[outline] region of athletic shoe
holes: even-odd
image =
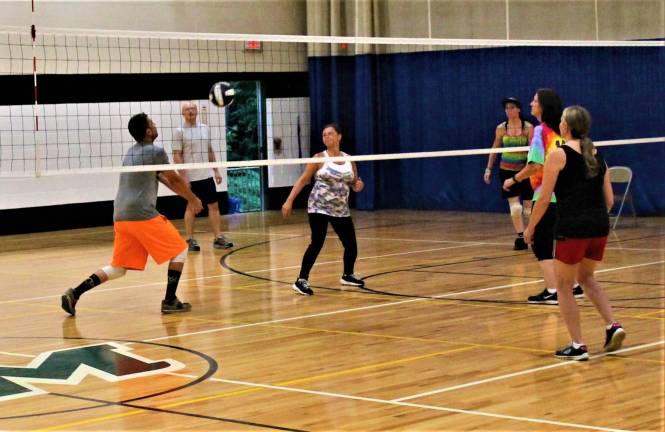
[[[515,240],[513,249],[517,251],[518,250],[527,250],[528,248],[528,246],[523,237],[517,237]]]
[[[548,292],[546,287],[542,292],[538,294],[533,296],[529,296],[527,300],[530,303],[537,304],[541,304],[558,305],[558,297],[556,292],[552,293]]]
[[[615,351],[621,348],[623,341],[625,338],[626,334],[621,325],[615,322],[610,329],[606,329],[606,338],[604,346],[604,352],[610,352]]]
[[[63,310],[64,310],[72,316],[75,316],[76,314],[75,306],[77,302],[77,300],[74,295],[74,291],[71,287],[65,291],[65,292],[61,297],[61,306]]]
[[[578,348],[574,348],[571,342],[571,344],[567,346],[560,350],[556,351],[554,356],[559,359],[568,360],[585,361],[589,359],[588,351],[586,345],[582,345]]]
[[[584,292],[581,286],[578,283],[573,289],[573,293],[574,297],[578,299],[580,298],[584,298]]]
[[[232,242],[227,241],[223,235],[221,235],[213,241],[213,247],[216,249],[225,249],[230,248],[234,246]]]
[[[298,293],[302,295],[310,296],[314,294],[312,289],[311,288],[307,279],[300,278],[296,280],[296,282],[292,285],[292,289],[296,291]]]
[[[164,314],[171,314],[176,313],[187,312],[191,311],[192,307],[190,303],[183,303],[177,298],[171,302],[168,302],[165,300],[162,301],[161,306],[161,312]]]
[[[351,275],[343,275],[340,280],[340,283],[343,285],[359,286],[362,287],[364,286],[364,281],[354,274],[349,274]]]
[[[188,245],[188,251],[192,252],[196,252],[200,251],[200,246],[197,241],[197,240],[193,238],[190,238],[186,240],[186,241]]]

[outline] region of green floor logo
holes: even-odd
[[[122,344],[110,342],[105,343],[45,352],[40,354],[25,367],[0,366],[0,401],[13,399],[47,393],[33,384],[58,384],[77,385],[89,374],[110,382],[114,382],[170,372],[182,369],[185,365],[177,361],[170,359],[154,361],[132,353],[130,348]]]

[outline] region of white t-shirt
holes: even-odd
[[[198,122],[195,126],[184,126],[176,129],[173,139],[172,148],[175,151],[182,151],[184,163],[202,163],[209,162],[208,153],[208,149],[211,142],[209,129],[207,125]],[[187,170],[187,176],[190,181],[197,181],[212,177],[212,173],[211,169],[203,168],[205,169],[191,169]]]

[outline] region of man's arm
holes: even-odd
[[[189,186],[176,171],[171,170],[169,171],[163,171],[158,174],[159,180],[166,186],[180,196],[186,199],[191,210],[196,214],[200,212],[203,208],[202,203],[198,197],[192,192]]]
[[[181,150],[174,150],[173,153],[173,158],[175,163],[178,164],[183,164],[184,162],[183,151]],[[187,174],[187,170],[181,170],[178,172],[182,179],[184,181],[188,183],[189,181]]]
[[[216,157],[211,143],[209,143],[208,146],[208,158],[209,162],[216,162]],[[218,185],[222,182],[222,178],[219,169],[215,167],[213,169],[215,181]]]

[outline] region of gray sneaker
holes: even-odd
[[[169,314],[176,313],[187,312],[191,311],[192,307],[190,303],[185,303],[181,302],[177,297],[173,302],[170,303],[165,300],[162,301],[161,306],[161,312],[164,314]]]
[[[190,238],[186,240],[186,241],[188,245],[188,251],[192,252],[196,252],[200,251],[200,247],[196,239],[192,238]]]
[[[213,247],[216,249],[225,249],[230,248],[234,246],[232,242],[227,241],[227,239],[222,235],[221,234],[218,238],[213,241]]]
[[[65,291],[65,292],[61,297],[61,305],[62,309],[72,316],[75,316],[76,312],[75,307],[77,300],[74,295],[74,291],[71,287]]]

